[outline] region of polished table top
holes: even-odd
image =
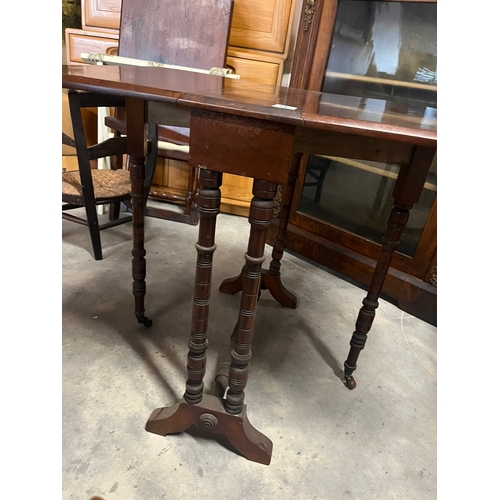
[[[353,133],[425,146],[435,147],[437,142],[437,112],[435,108],[423,105],[412,105],[382,100],[338,95],[258,84],[241,80],[229,80],[221,77],[153,67],[73,65],[62,67],[62,87],[70,89],[85,90],[138,98],[150,101],[174,103],[192,108],[202,109],[302,126],[314,129]]]

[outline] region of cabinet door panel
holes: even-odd
[[[82,0],[82,28],[90,28],[94,27],[106,29],[119,29],[121,6],[121,0]]]
[[[289,21],[292,0],[235,0],[231,32],[229,42],[231,46],[241,47],[279,53],[283,54],[286,49],[287,30]]]

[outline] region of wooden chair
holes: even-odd
[[[307,187],[312,186],[316,186],[316,189],[314,199],[314,203],[320,203],[323,185],[325,178],[331,163],[329,159],[317,156],[311,156],[307,168],[303,186]],[[309,179],[312,177],[313,180]]]
[[[196,2],[187,0],[154,0],[142,2],[135,0],[122,0],[118,56],[209,70],[214,67],[223,68],[225,64],[233,6],[233,0],[197,0]],[[146,191],[148,195],[153,179],[157,157],[185,161],[189,160],[189,128],[161,126],[150,127],[151,153],[148,157],[146,167]],[[165,194],[165,200],[185,204],[184,214],[168,210],[146,208],[146,215],[193,224],[197,224],[198,218],[196,210],[191,210],[195,197],[198,169],[190,167],[187,191],[185,196]],[[123,109],[116,109],[115,116],[106,117],[105,124],[112,129],[118,138],[127,132]],[[169,144],[182,147],[173,149]]]
[[[63,218],[75,222],[88,226],[90,233],[95,260],[102,260],[102,251],[100,235],[101,230],[131,221],[131,216],[120,216],[120,203],[129,201],[131,197],[131,186],[129,174],[126,170],[91,169],[91,161],[107,156],[122,155],[126,153],[126,139],[118,137],[112,138],[99,144],[88,146],[81,113],[82,108],[117,105],[124,105],[123,98],[104,96],[87,92],[81,92],[69,91],[68,96],[71,119],[73,127],[74,140],[63,132],[62,143],[76,148],[79,170],[62,173],[62,184]],[[110,205],[109,216],[109,222],[99,225],[97,206],[105,204]],[[80,217],[65,212],[81,207],[85,208],[86,218]]]

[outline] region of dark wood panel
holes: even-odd
[[[289,166],[292,150],[294,131],[294,126],[274,122],[235,116],[194,109],[192,113],[191,126],[191,134],[197,137],[197,141],[192,143],[190,147],[190,165],[206,169],[219,170],[223,164],[223,172],[237,175],[250,176],[255,178],[277,182],[285,182]],[[234,136],[238,136],[238,146],[236,149],[233,140]],[[213,137],[218,137],[217,143],[214,147]]]
[[[352,135],[344,133],[333,133],[329,131],[318,130],[302,127],[297,127],[294,140],[294,151],[305,153],[324,155],[331,155],[348,158],[355,158],[359,160],[367,160],[398,164],[406,164],[410,161],[412,152],[415,147],[411,144],[395,142],[392,140],[369,137],[363,137],[359,135]]]
[[[198,0],[194,2],[178,2],[178,0],[148,0],[149,6],[145,9],[142,2],[134,0],[122,0],[122,13],[120,23],[119,55],[152,61],[203,69],[224,66],[226,56],[233,5],[232,0]],[[163,21],[175,15],[175,23]]]

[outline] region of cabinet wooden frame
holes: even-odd
[[[82,29],[87,30],[110,32],[117,33],[120,27],[121,0],[81,0]]]
[[[304,154],[300,167],[290,213],[287,245],[290,249],[349,277],[365,285],[369,284],[374,263],[378,257],[381,248],[380,244],[298,212],[305,177],[308,155]],[[436,325],[437,288],[429,284],[436,268],[437,254],[437,199],[431,209],[413,257],[399,253],[395,254],[391,263],[391,271],[383,292],[398,302],[399,308]],[[303,0],[291,73],[290,87],[321,91],[330,51],[335,25],[339,0]],[[437,3],[436,0],[411,0],[414,3]],[[389,1],[409,2],[410,0],[384,0]]]

